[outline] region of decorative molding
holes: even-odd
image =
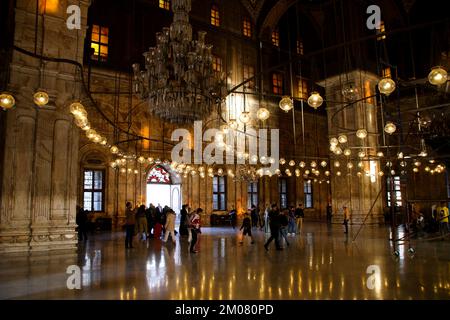
[[[265,2],[265,0],[242,0],[242,3],[247,10],[251,18],[252,18],[254,22],[255,24],[257,20],[264,4]]]

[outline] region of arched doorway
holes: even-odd
[[[172,173],[170,169],[163,165],[156,165],[151,167],[147,175],[146,194],[147,206],[151,203],[156,206],[160,205],[163,207],[167,205],[174,210],[178,217],[181,209],[182,199],[181,186],[181,182],[178,175],[176,173]]]

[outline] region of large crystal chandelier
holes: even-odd
[[[201,119],[210,114],[214,105],[220,101],[226,95],[225,74],[221,72],[215,72],[213,68],[212,45],[205,43],[206,32],[199,30],[197,40],[193,40],[192,27],[189,22],[189,13],[191,9],[191,0],[172,0],[172,7],[174,18],[170,28],[164,27],[161,32],[156,33],[156,47],[152,47],[143,54],[145,58],[145,71],[141,71],[139,64],[133,64],[134,78],[134,91],[144,99],[148,99],[150,110],[163,119],[175,123],[186,123]]]

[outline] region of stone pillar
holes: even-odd
[[[16,98],[16,107],[8,112],[6,119],[5,150],[1,153],[4,158],[4,173],[2,179],[2,193],[0,199],[0,252],[28,252],[58,250],[75,250],[77,238],[75,231],[75,212],[77,188],[78,156],[78,145],[79,133],[68,111],[68,106],[73,99],[75,69],[73,65],[49,62],[44,64],[45,68],[41,68],[39,59],[14,51],[10,66],[11,70],[8,88]],[[88,1],[62,1],[52,2],[49,8],[40,7],[38,28],[37,53],[46,56],[71,59],[82,62],[83,45],[86,28]],[[35,16],[36,1],[28,0],[17,0],[15,11],[15,28],[14,45],[34,53]],[[69,30],[66,25],[67,14],[65,9],[72,4],[80,5],[82,17],[82,30]],[[50,100],[47,106],[41,107],[34,105],[33,94],[39,88],[44,89],[49,93]]]
[[[326,79],[321,84],[326,90],[329,138],[336,137],[340,134],[346,134],[348,138],[348,143],[339,146],[343,149],[350,148],[352,152],[350,158],[343,155],[338,156],[331,152],[331,198],[334,215],[333,216],[337,222],[342,221],[342,208],[345,204],[350,210],[352,217],[352,223],[357,224],[362,223],[373,204],[373,210],[365,223],[372,224],[382,223],[382,204],[383,194],[379,194],[382,189],[381,179],[378,175],[380,164],[376,157],[376,153],[378,145],[378,138],[377,109],[375,104],[376,98],[370,97],[376,93],[375,89],[379,79],[376,75],[368,72],[356,70],[349,73]],[[341,108],[349,103],[342,94],[342,86],[351,82],[358,90],[356,100],[366,97],[366,99],[346,108]],[[369,133],[366,139],[362,140],[356,137],[356,130],[365,128]],[[362,160],[358,156],[359,150],[366,150],[366,155]],[[347,162],[352,162],[354,166],[351,170],[347,168]],[[334,167],[335,161],[339,161],[340,167]],[[362,161],[362,167],[357,166]],[[372,177],[366,175],[366,173],[372,174]],[[360,176],[356,175],[359,170]],[[340,172],[340,177],[336,174]]]

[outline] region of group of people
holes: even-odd
[[[131,203],[127,201],[125,213],[125,248],[133,248],[133,238],[136,233],[139,236],[141,241],[145,241],[150,238],[157,239],[161,239],[166,243],[171,238],[172,243],[176,245],[176,239],[177,231],[175,230],[176,214],[173,209],[167,206],[163,207],[159,204],[156,207],[151,203],[147,209],[144,205],[137,206],[134,210]],[[197,253],[198,234],[200,234],[200,215],[203,210],[199,208],[191,212],[188,205],[183,205],[179,215],[181,215],[179,232],[181,236],[188,236],[188,242],[190,242],[190,252]]]
[[[287,246],[289,246],[288,236],[294,236],[301,233],[302,231],[304,215],[304,211],[303,204],[299,204],[297,208],[293,206],[281,211],[275,203],[267,207],[264,213],[264,218],[256,220],[255,217],[254,210],[256,210],[256,206],[252,206],[246,213],[241,226],[240,230],[242,230],[242,238],[240,243],[243,243],[245,237],[247,236],[251,239],[251,243],[254,244],[254,239],[252,233],[252,229],[258,226],[257,221],[259,221],[259,226],[261,229],[265,228],[266,232],[271,234],[264,246],[267,251],[271,241],[275,241],[276,250],[282,250],[281,242],[283,238]]]

